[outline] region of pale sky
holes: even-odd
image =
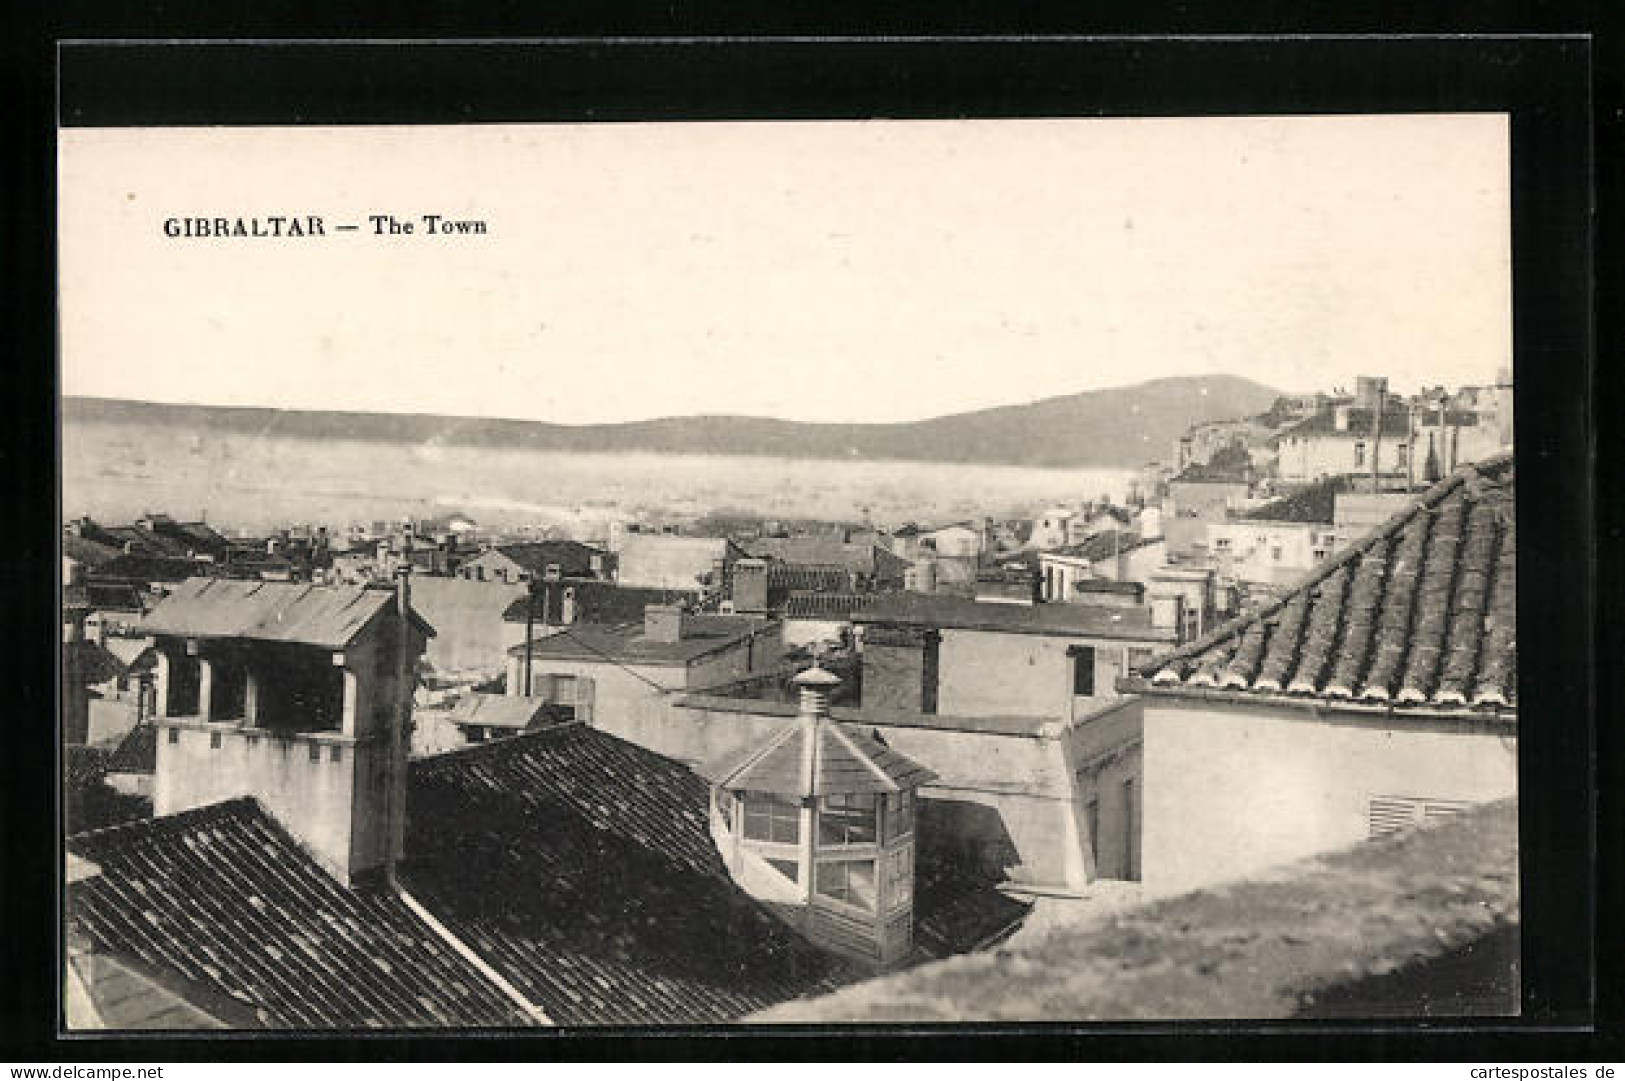
[[[827,421],[907,420],[1180,374],[1235,373],[1293,392],[1352,385],[1356,374],[1388,374],[1395,389],[1488,382],[1511,357],[1508,131],[1504,115],[1370,117],[813,122],[350,128],[68,129],[61,132],[62,381],[65,393],[176,402],[495,416],[579,423],[701,413],[741,413]],[[322,215],[331,235],[313,239],[177,240],[162,235],[168,216]],[[485,219],[489,233],[470,237],[374,237],[365,219],[372,212]]]

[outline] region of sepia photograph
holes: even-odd
[[[545,1028],[1516,1018],[1520,1011],[1519,731],[1511,131],[1507,112],[348,125],[64,126],[58,133],[62,898],[61,1027],[66,1034],[521,1030]]]

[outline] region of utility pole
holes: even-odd
[[[532,679],[534,631],[536,602],[539,583],[534,578],[528,583],[523,678],[523,695],[528,698],[532,693]]]
[[[1380,461],[1382,420],[1385,404],[1386,391],[1379,389],[1373,403],[1372,416],[1373,439],[1372,444],[1372,494],[1380,493]]]

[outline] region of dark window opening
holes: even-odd
[[[336,731],[342,728],[344,704],[344,669],[332,663],[333,654],[329,651],[299,646],[266,646],[256,661],[276,677],[261,680],[257,688],[256,727],[286,732]]]
[[[1074,646],[1069,649],[1073,664],[1073,696],[1090,697],[1095,694],[1095,651],[1093,647],[1083,646]]]

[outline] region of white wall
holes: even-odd
[[[1070,646],[1092,646],[1095,650],[1095,700],[1116,697],[1115,680],[1122,672],[1123,651],[1130,645],[1121,640],[943,629],[939,653],[938,714],[953,716],[995,716],[1070,717],[1074,703],[1072,658],[1066,654]]]
[[[1248,706],[1147,697],[1144,702],[1143,878],[1149,892],[1177,892],[1239,877],[1278,864],[1352,844],[1368,837],[1371,798],[1391,796],[1482,802],[1516,794],[1516,741],[1498,732],[1466,729],[1462,722],[1439,721],[1431,725],[1350,714],[1313,715],[1307,710],[1266,705]]]
[[[1335,547],[1335,536],[1332,524],[1250,521],[1208,524],[1208,550],[1217,570],[1245,582],[1269,585],[1284,585],[1296,580],[1319,564],[1314,552],[1320,550],[1327,559]]]

